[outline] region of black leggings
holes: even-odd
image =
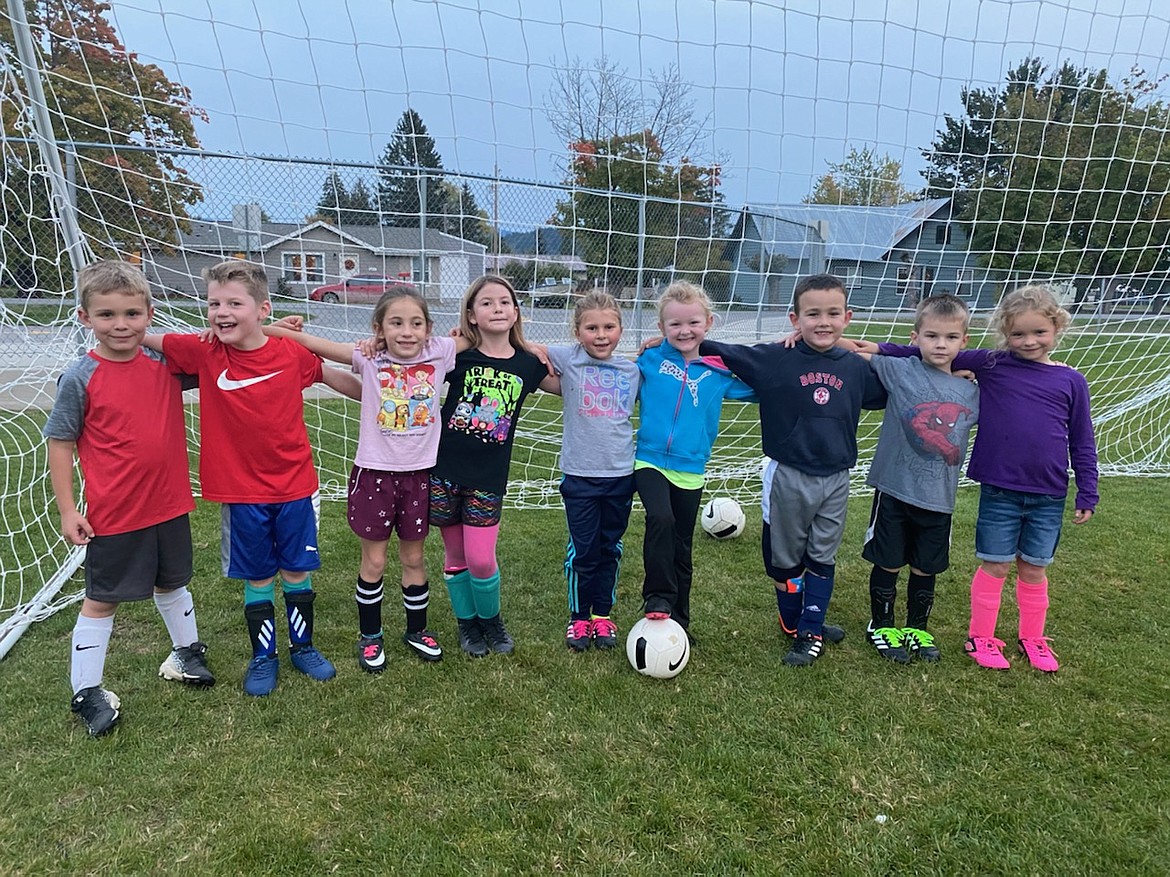
[[[643,468],[635,471],[635,484],[645,510],[645,536],[643,546],[645,577],[643,587],[644,611],[667,611],[684,629],[690,625],[690,595],[692,580],[692,552],[694,529],[702,497],[702,489],[684,490],[674,485],[657,469]]]

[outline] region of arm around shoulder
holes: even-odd
[[[559,396],[562,395],[561,380],[559,376],[555,375],[546,375],[539,384],[539,387],[542,391]]]
[[[356,401],[361,401],[362,382],[352,372],[332,367],[326,366],[322,368],[322,383],[338,393]]]
[[[355,345],[351,343],[333,341],[300,331],[292,330],[276,324],[264,325],[263,330],[265,334],[274,337],[287,338],[294,341],[319,356],[340,363],[348,365],[352,364]]]

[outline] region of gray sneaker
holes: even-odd
[[[505,628],[501,615],[498,614],[492,618],[479,620],[480,625],[491,651],[502,654],[508,654],[514,651],[515,644]]]
[[[115,694],[99,686],[95,686],[83,689],[75,694],[71,702],[71,711],[81,717],[86,724],[90,736],[95,737],[108,733],[116,724],[119,717],[120,700]]]
[[[460,648],[471,657],[483,657],[489,653],[489,647],[482,631],[479,618],[457,619],[458,627]]]
[[[160,666],[158,675],[165,679],[199,687],[209,687],[215,684],[215,678],[207,666],[205,658],[207,646],[201,642],[194,642],[190,646],[176,647]]]

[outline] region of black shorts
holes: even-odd
[[[952,515],[915,506],[875,490],[870,520],[862,553],[864,559],[882,568],[897,569],[909,565],[925,574],[938,574],[948,569]]]
[[[192,578],[193,554],[189,516],[185,514],[160,524],[121,534],[94,537],[87,547],[85,565],[86,597],[99,602],[115,604],[152,598],[155,589],[171,590],[186,586]]]

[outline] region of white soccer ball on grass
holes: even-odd
[[[627,640],[626,649],[631,666],[641,674],[660,679],[668,679],[678,675],[685,668],[690,656],[690,645],[686,631],[673,619],[653,619],[643,618],[631,627]]]
[[[700,521],[703,531],[708,535],[717,539],[730,539],[735,538],[742,534],[745,528],[746,521],[744,512],[736,501],[728,497],[717,497],[710,500],[703,509],[700,517]]]

